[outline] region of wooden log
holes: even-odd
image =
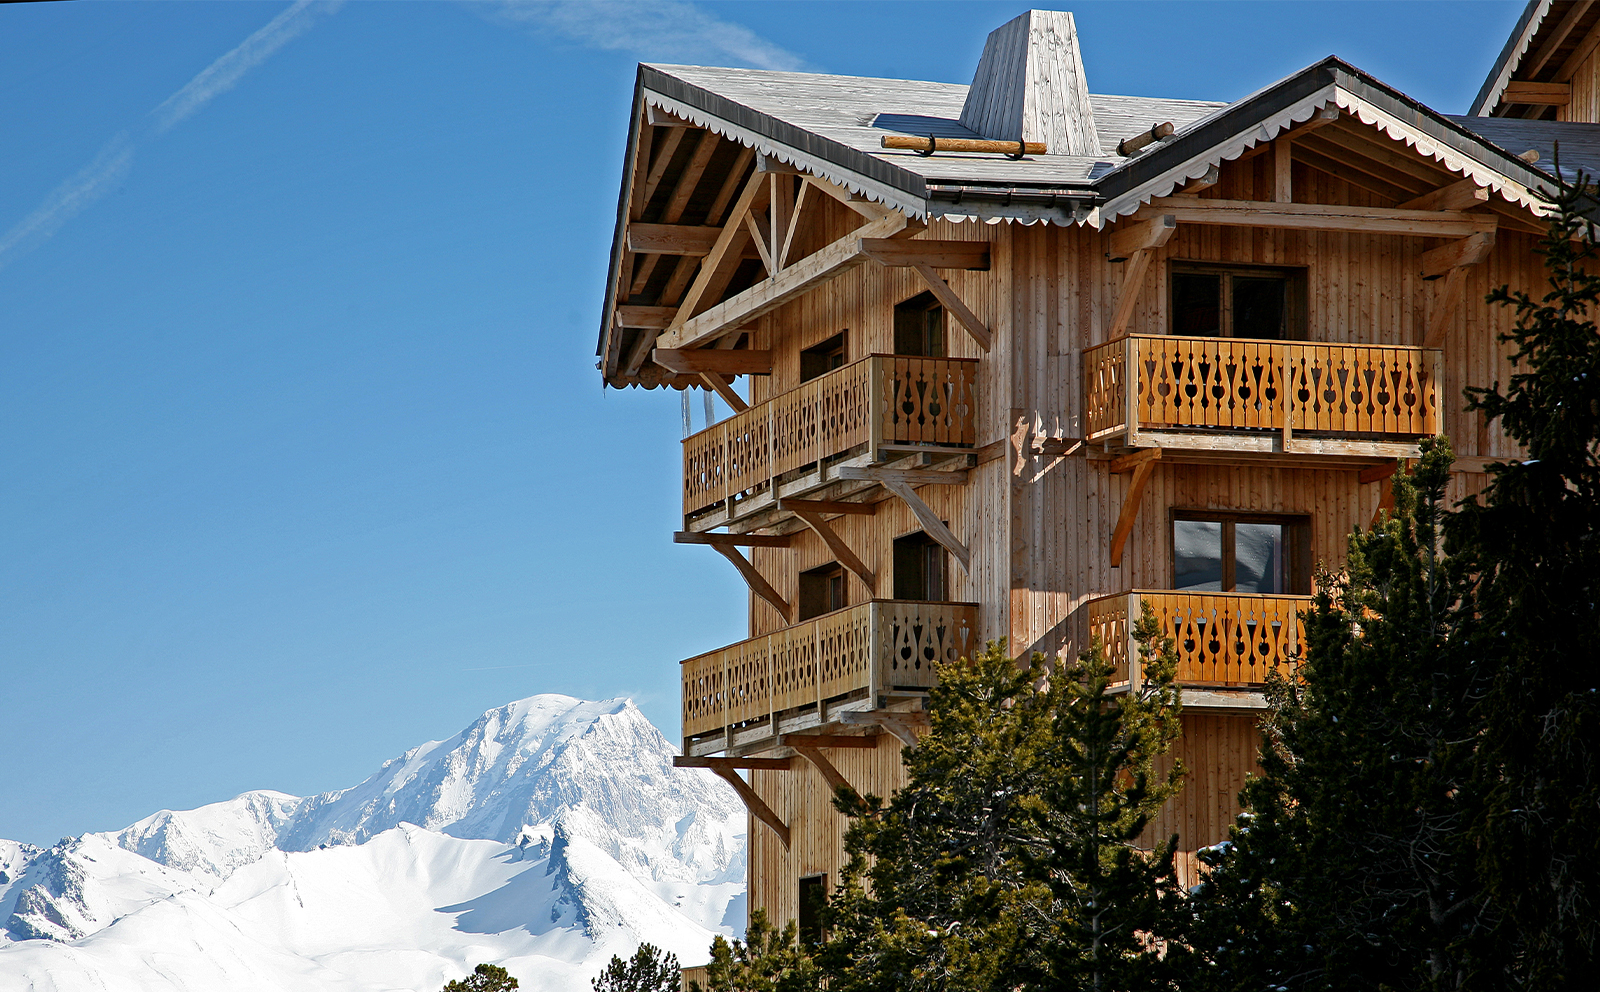
[[[1123,139],[1118,143],[1116,151],[1119,156],[1127,157],[1139,150],[1155,142],[1171,136],[1175,130],[1173,123],[1167,122],[1153,125],[1149,130]]]
[[[806,524],[823,542],[833,554],[839,563],[858,577],[875,596],[877,590],[877,584],[875,575],[854,552],[837,532],[825,521],[820,513],[803,509],[794,509],[796,516]]]
[[[698,374],[704,384],[722,398],[727,405],[736,412],[743,412],[749,408],[748,404],[731,386],[722,375],[703,372]]]
[[[987,271],[990,267],[991,254],[989,242],[944,240],[871,238],[862,240],[861,249],[868,257],[886,266],[912,266],[920,263],[933,268],[962,269],[973,271]]]
[[[713,768],[714,773],[725,780],[734,789],[751,813],[778,836],[786,850],[790,847],[790,829],[735,770],[726,768]]]
[[[639,254],[666,254],[688,256],[703,256],[707,254],[722,232],[722,228],[714,227],[672,224],[648,224],[635,222],[628,225],[626,234],[628,250]]]
[[[918,262],[912,264],[932,293],[939,301],[957,320],[981,349],[986,352],[992,349],[992,335],[982,322],[938,274],[929,265]]]
[[[920,137],[905,135],[885,135],[880,140],[880,147],[887,149],[911,150],[926,153],[953,152],[990,153],[1016,155],[1020,150],[1023,155],[1047,155],[1047,145],[1043,142],[1034,142],[960,138]]]
[[[673,349],[655,349],[653,356],[655,362],[672,371],[682,373],[705,373],[725,375],[771,375],[773,368],[773,353],[769,350]]]
[[[1122,508],[1112,534],[1110,550],[1110,561],[1112,568],[1120,567],[1123,551],[1137,515],[1147,483],[1161,456],[1161,448],[1156,448],[1134,453],[1112,462],[1111,468],[1114,472],[1132,470],[1133,474],[1128,486]],[[1122,461],[1122,467],[1118,468],[1118,461]]]

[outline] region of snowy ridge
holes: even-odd
[[[48,850],[0,840],[0,989],[229,989],[432,990],[484,960],[504,963],[527,989],[583,990],[609,957],[649,940],[692,962],[704,957],[713,933],[742,930],[745,812],[732,790],[713,777],[670,767],[675,750],[627,699],[591,702],[544,694],[492,709],[455,737],[410,749],[354,788],[303,798],[263,790],[186,812],[163,810],[120,831],[65,839]]]

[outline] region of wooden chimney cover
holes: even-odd
[[[1097,156],[1101,153],[1072,13],[1062,11],[1030,10],[990,33],[960,116],[960,123],[988,139],[1044,141],[1050,154]]]

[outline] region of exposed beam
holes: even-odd
[[[665,329],[670,323],[676,311],[675,307],[625,305],[617,307],[620,325],[624,327],[658,330]]]
[[[1395,172],[1419,181],[1426,186],[1435,186],[1452,178],[1447,167],[1430,159],[1421,158],[1414,149],[1361,123],[1355,118],[1347,118],[1334,125],[1318,132],[1315,138],[1352,153],[1361,155]]]
[[[705,533],[686,532],[680,531],[673,534],[673,543],[691,545],[722,545],[736,547],[791,547],[793,538],[793,534],[771,535]]]
[[[758,213],[752,211],[744,215],[744,221],[759,256],[769,276],[775,275],[778,269],[770,250],[770,227],[766,218],[761,217]]]
[[[656,349],[653,356],[655,362],[672,371],[680,373],[706,373],[726,375],[771,375],[773,368],[773,353],[769,350],[730,350],[702,349],[682,350]]]
[[[1155,249],[1146,248],[1135,251],[1126,262],[1123,282],[1119,290],[1111,323],[1107,331],[1107,340],[1114,340],[1124,335],[1130,323]]]
[[[891,469],[868,466],[861,467],[841,466],[836,470],[838,479],[860,481],[872,481],[886,484],[890,482],[919,485],[928,484],[941,484],[954,485],[967,483],[967,472],[963,470],[949,471],[918,469]]]
[[[1463,298],[1468,269],[1464,267],[1450,268],[1445,276],[1441,289],[1435,299],[1433,308],[1429,316],[1426,335],[1422,347],[1435,348],[1441,345],[1454,323]]]
[[[1546,83],[1519,81],[1514,81],[1507,84],[1500,101],[1507,105],[1565,106],[1571,102],[1571,84],[1566,82]]]
[[[715,392],[736,413],[743,412],[749,408],[749,404],[737,393],[722,375],[705,372],[700,372],[699,376],[705,386]]]
[[[778,743],[783,746],[804,746],[818,748],[876,749],[877,745],[877,735],[854,735],[814,734],[799,732],[779,735]]]
[[[918,739],[917,730],[926,730],[930,724],[928,714],[921,712],[905,712],[878,710],[865,711],[848,711],[837,714],[839,722],[849,725],[878,726],[896,736],[908,749],[917,747]]]
[[[990,243],[974,241],[919,239],[874,239],[862,240],[862,250],[872,259],[886,266],[912,266],[920,263],[933,268],[960,269],[972,271],[988,271],[991,264]]]
[[[1474,235],[1425,252],[1420,256],[1421,272],[1423,280],[1433,280],[1445,275],[1453,269],[1475,265],[1483,261],[1493,248],[1496,240],[1495,233],[1491,231]]]
[[[747,182],[733,206],[719,236],[701,263],[700,270],[679,304],[678,311],[663,337],[671,339],[690,317],[715,276],[716,272],[738,239],[744,236],[743,219],[764,187],[762,175],[755,172]],[[682,342],[670,340],[664,342],[667,347],[680,347]]]
[[[800,182],[789,224],[775,260],[780,268],[787,266],[796,234],[800,227],[799,221],[805,206],[809,192],[813,188],[813,184],[806,182]]]
[[[1181,188],[1180,194],[1194,194],[1215,186],[1220,182],[1220,168],[1215,165],[1208,167],[1204,175],[1199,178],[1191,180]]]
[[[708,309],[703,313],[684,319],[692,305],[687,296],[673,325],[663,334],[660,346],[668,348],[687,348],[698,347],[779,307],[790,300],[864,262],[866,258],[859,247],[861,239],[885,236],[923,224],[896,213],[867,225],[787,267],[781,272]],[[708,256],[702,270],[711,265],[712,257]]]
[[[1361,471],[1358,477],[1359,485],[1366,485],[1381,481],[1388,478],[1394,474],[1398,468],[1398,460],[1391,460],[1368,467]]]
[[[790,848],[790,829],[740,775],[734,769],[714,768],[714,773],[725,780],[735,790],[750,812],[754,816],[774,832],[786,849]]]
[[[629,351],[623,366],[625,376],[633,376],[638,372],[648,358],[660,331],[652,329],[644,329]]]
[[[766,174],[789,175],[801,175],[800,170],[793,165],[785,163],[774,157],[757,153],[757,171]]]
[[[1468,178],[1444,186],[1399,204],[1401,209],[1434,210],[1466,210],[1485,205],[1489,202],[1490,190],[1475,180]]]
[[[842,792],[852,795],[859,794],[825,755],[815,747],[791,741],[788,745],[809,762],[822,776],[836,793]]]
[[[926,503],[922,501],[906,482],[882,481],[884,488],[900,498],[922,525],[925,533],[945,548],[954,556],[965,572],[970,574],[970,552],[966,545],[959,541]]]
[[[1124,261],[1139,251],[1157,248],[1166,244],[1176,232],[1177,222],[1171,214],[1164,214],[1139,221],[1130,221],[1118,225],[1111,235],[1109,261],[1114,262]]]
[[[783,248],[792,224],[794,179],[790,176],[773,174],[769,177],[770,187],[769,196],[768,255],[773,263],[772,271],[779,271],[784,267]]]
[[[1536,78],[1560,48],[1562,44],[1584,17],[1592,4],[1592,0],[1582,0],[1573,5],[1561,22],[1552,29],[1541,24],[1541,54],[1530,63],[1519,67],[1522,75]]]
[[[628,250],[640,254],[665,254],[685,256],[703,256],[707,254],[721,233],[721,228],[714,227],[672,224],[648,224],[635,222],[628,225],[626,234]]]
[[[1344,159],[1317,147],[1310,141],[1303,141],[1298,144],[1294,153],[1296,160],[1306,167],[1322,172],[1362,189],[1375,193],[1389,200],[1402,201],[1410,199],[1415,191],[1410,187],[1398,185],[1391,181],[1392,176],[1380,177]],[[1380,167],[1373,165],[1371,170],[1382,171]]]
[[[763,758],[759,757],[729,757],[678,755],[673,757],[673,767],[740,770],[791,770],[793,766],[793,759],[789,757]]]
[[[1112,472],[1132,472],[1121,511],[1113,531],[1110,550],[1110,567],[1120,567],[1123,552],[1137,515],[1147,483],[1161,457],[1161,448],[1153,448],[1114,459],[1110,466]]]
[[[1491,215],[1472,214],[1456,211],[1424,211],[1342,205],[1278,203],[1259,201],[1158,197],[1146,209],[1150,214],[1169,213],[1180,223],[1393,234],[1413,236],[1463,238],[1473,234],[1495,229],[1498,221]]]
[[[1292,165],[1293,161],[1292,140],[1288,133],[1279,136],[1273,143],[1274,191],[1274,202],[1289,204],[1293,201],[1292,186]]]
[[[649,104],[646,109],[648,123],[653,126],[666,127],[685,127],[689,128],[698,127],[692,122],[682,118],[662,108]]]
[[[782,511],[808,511],[816,513],[831,513],[872,516],[876,514],[878,504],[870,503],[780,498],[777,502],[777,510]]]
[[[649,169],[645,183],[641,192],[642,196],[638,208],[641,215],[653,197],[664,177],[667,169],[675,155],[678,147],[687,131],[679,128],[674,128],[668,132]]]
[[[912,266],[944,308],[952,314],[982,350],[988,352],[992,347],[992,336],[989,330],[937,272],[927,264],[918,262]]]
[[[875,596],[877,591],[877,583],[873,571],[869,569],[822,516],[820,513],[804,509],[795,509],[791,503],[791,508],[797,517],[807,525],[823,542],[833,554],[839,563],[858,577]]]

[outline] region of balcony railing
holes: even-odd
[[[828,613],[766,635],[745,640],[681,662],[684,740],[772,719],[777,715],[862,691],[871,699],[896,690],[924,690],[934,685],[936,665],[967,657],[977,648],[977,605],[966,603],[876,600]]]
[[[1318,435],[1357,438],[1425,437],[1439,433],[1438,395],[1441,351],[1414,347],[1249,340],[1232,338],[1130,335],[1084,351],[1085,430],[1090,438],[1143,430],[1215,430]]]
[[[829,372],[684,439],[684,512],[687,517],[729,499],[768,489],[773,480],[859,448],[875,453],[884,446],[970,447],[974,442],[976,360],[875,355]]]
[[[1090,601],[1087,605],[1091,637],[1099,639],[1120,680],[1137,682],[1141,678],[1136,664],[1130,674],[1129,662],[1138,658],[1130,621],[1141,616],[1143,601],[1149,604],[1161,625],[1161,633],[1174,639],[1178,657],[1177,681],[1186,686],[1257,687],[1265,683],[1268,673],[1274,669],[1286,670],[1290,660],[1302,652],[1305,641],[1304,626],[1298,614],[1309,610],[1312,597],[1304,596],[1138,590]]]

